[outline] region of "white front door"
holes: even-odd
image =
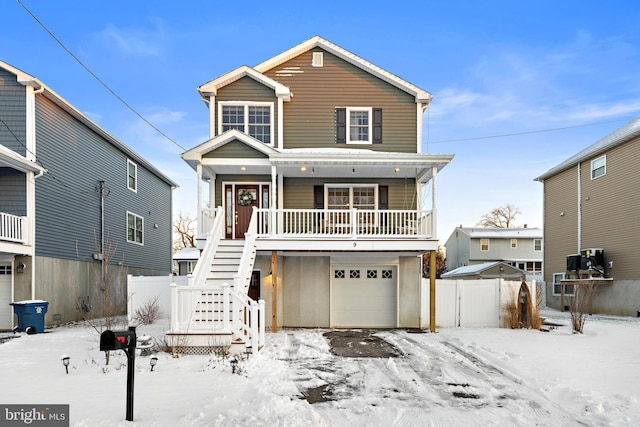
[[[331,271],[331,327],[358,328],[397,328],[397,267],[392,265],[333,265]]]
[[[10,304],[11,302],[11,286],[12,282],[11,269],[11,264],[6,264],[2,263],[0,266],[0,330],[11,330],[13,326],[13,320],[14,316],[13,312],[13,308]]]

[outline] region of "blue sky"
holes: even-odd
[[[395,1],[376,8],[372,2],[325,1],[321,2],[253,2],[125,0],[95,1],[5,0],[0,8],[0,59],[34,76],[154,164],[180,185],[174,195],[174,209],[195,217],[196,174],[178,157],[181,152],[208,139],[208,112],[195,87],[239,66],[256,64],[317,34],[434,94],[433,103],[425,115],[423,152],[455,154],[454,160],[438,175],[437,196],[439,238],[444,243],[456,225],[473,226],[491,209],[510,202],[522,211],[517,223],[542,228],[542,187],[534,178],[637,116],[640,109],[640,6],[630,1],[427,1]],[[143,122],[88,73],[20,5],[29,9],[62,43],[115,92],[173,140],[174,144]]]

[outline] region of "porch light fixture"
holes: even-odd
[[[66,374],[68,374],[68,367],[70,363],[70,357],[66,355],[63,355],[61,358],[61,359],[66,371]]]
[[[153,371],[158,361],[158,358],[156,356],[152,356],[150,359],[150,363],[151,369],[149,370]]]
[[[352,169],[352,174],[355,174],[355,168]]]
[[[307,170],[306,167],[307,166],[303,166],[299,169],[303,172],[305,172]]]
[[[395,173],[398,173],[400,170],[400,168],[396,167],[394,170]]]
[[[239,168],[243,171],[246,171],[246,166],[241,166],[241,168]]]
[[[21,262],[16,266],[16,272],[19,273],[23,273],[25,268],[25,264]]]

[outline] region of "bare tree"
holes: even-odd
[[[574,287],[574,295],[569,297],[569,308],[571,319],[573,332],[582,334],[587,315],[591,313],[593,299],[599,289],[597,287],[593,282],[586,280],[577,283]]]
[[[478,223],[479,226],[490,228],[512,228],[516,227],[515,220],[518,215],[522,213],[518,208],[510,204],[505,205],[494,209],[490,212],[483,215],[481,219]]]
[[[183,248],[196,246],[195,237],[196,239],[196,220],[180,212],[179,212],[175,220],[173,225],[176,238],[174,241],[174,252],[176,252]]]

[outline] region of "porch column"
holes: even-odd
[[[196,215],[197,221],[198,235],[201,235],[207,232],[204,229],[204,225],[202,210],[202,178],[203,180],[202,173],[202,166],[200,162],[196,166],[197,178],[197,200]]]
[[[277,191],[276,184],[276,178],[277,170],[276,166],[271,166],[271,191],[270,202],[269,223],[271,224],[269,232],[272,236],[278,235],[278,230],[276,226],[277,217],[276,212],[277,207],[276,198],[279,192]]]
[[[43,88],[36,89],[32,86],[26,86],[26,130],[26,143],[24,157],[35,162],[36,156],[36,120],[35,116],[36,100],[36,95],[42,92]],[[31,245],[35,248],[35,219],[36,215],[35,196],[35,174],[32,172],[26,172],[26,210],[27,220],[25,225],[28,229],[22,231],[26,231],[27,239],[27,243]],[[32,249],[31,255],[31,266],[29,270],[31,274],[31,299],[36,299],[36,286],[35,249]]]
[[[278,98],[277,110],[278,118],[278,128],[277,143],[277,147],[278,149],[283,148],[283,98],[279,97]]]
[[[432,217],[432,231],[431,233],[432,239],[437,239],[437,217],[436,198],[437,194],[436,189],[437,171],[437,167],[434,166],[432,169],[432,211],[431,215]]]
[[[283,175],[281,172],[277,177],[277,181],[278,181],[277,185],[278,189],[277,192],[278,202],[278,206],[280,209],[284,209],[284,205],[283,184]],[[278,230],[283,233],[284,230],[284,215],[282,214],[278,216]]]
[[[215,207],[216,187],[216,179],[217,178],[213,177],[209,179],[209,205],[208,207],[215,210],[217,207],[216,205]]]
[[[272,324],[271,328],[272,332],[277,332],[277,281],[278,283],[277,276],[277,251],[272,251],[271,263],[272,281]]]
[[[430,332],[435,333],[436,331],[436,250],[430,250],[430,272],[429,276],[430,284],[430,322],[429,320],[430,328]]]

